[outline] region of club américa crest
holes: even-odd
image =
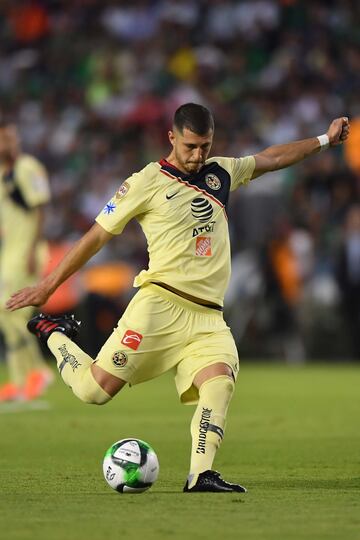
[[[210,189],[215,190],[219,190],[221,187],[221,183],[220,179],[214,174],[210,173],[205,176],[205,182]]]
[[[123,367],[127,364],[128,358],[125,352],[123,351],[115,351],[112,357],[112,361],[115,366],[119,367]]]

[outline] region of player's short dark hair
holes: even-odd
[[[178,131],[183,132],[185,127],[194,133],[201,136],[205,135],[210,131],[214,131],[214,120],[211,112],[205,107],[199,104],[191,103],[187,103],[180,106],[176,111],[174,117],[174,127],[176,127]]]

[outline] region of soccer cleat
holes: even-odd
[[[0,387],[0,402],[4,402],[15,401],[23,400],[23,396],[22,389],[18,386],[10,382],[9,382],[7,383],[6,383]]]
[[[36,399],[43,395],[48,387],[54,380],[54,376],[52,372],[48,369],[42,369],[40,370],[34,370],[30,372],[26,379],[23,391],[24,396],[25,400],[31,400]]]
[[[185,492],[236,492],[245,493],[248,491],[244,487],[238,484],[230,483],[222,479],[219,472],[211,470],[207,470],[199,474],[196,484],[191,488],[189,489],[187,480],[183,490]]]
[[[81,322],[76,320],[73,315],[69,316],[67,315],[60,317],[55,317],[41,313],[30,319],[27,325],[27,329],[36,336],[46,345],[48,339],[53,332],[61,332],[71,339],[73,339],[78,333]]]

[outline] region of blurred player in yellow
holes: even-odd
[[[7,304],[8,309],[14,310],[31,305],[42,305],[57,287],[84,264],[116,234],[120,234],[128,221],[135,217],[139,222],[148,241],[149,267],[137,276],[134,284],[140,289],[128,306],[123,316],[94,361],[71,340],[77,333],[79,323],[70,317],[55,318],[42,314],[29,321],[28,329],[46,343],[55,356],[61,376],[77,397],[88,403],[105,404],[127,384],[133,385],[174,369],[177,390],[182,403],[197,404],[190,426],[192,441],[190,471],[184,488],[184,492],[246,492],[241,485],[227,482],[212,467],[216,452],[223,438],[227,411],[234,389],[239,367],[238,355],[234,341],[222,315],[223,300],[230,273],[230,248],[227,219],[227,203],[231,191],[243,186],[264,173],[289,166],[325,148],[339,144],[347,138],[349,127],[347,117],[333,120],[326,134],[296,142],[270,147],[255,155],[242,158],[209,157],[214,133],[214,122],[209,110],[200,105],[190,103],[182,106],[176,111],[172,128],[168,134],[172,150],[167,158],[149,165],[125,181],[97,217],[96,222],[49,276],[34,286],[15,293]]]
[[[0,387],[0,401],[33,399],[41,395],[52,376],[43,358],[37,342],[26,330],[26,322],[33,311],[31,307],[15,312],[5,311],[5,301],[14,289],[31,285],[38,281],[45,261],[46,247],[42,237],[43,205],[49,201],[49,187],[46,171],[39,161],[29,155],[21,153],[16,125],[4,122],[0,126],[0,231],[1,237],[0,260],[0,329],[4,338],[7,364],[9,372],[9,381]]]

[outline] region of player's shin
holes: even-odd
[[[199,474],[204,471],[211,469],[215,456],[216,452],[220,445],[224,434],[226,416],[228,407],[234,391],[234,383],[232,379],[226,375],[222,375],[208,380],[203,383],[199,390],[199,401],[191,423],[192,448],[191,453],[190,473],[188,479],[188,487],[190,488],[195,485]]]
[[[71,339],[59,332],[53,332],[46,343],[56,359],[59,372],[66,385],[70,387],[75,395],[84,402],[96,404],[100,405],[108,402],[111,398],[101,387],[94,378],[91,371],[91,367],[93,359],[78,347]]]

